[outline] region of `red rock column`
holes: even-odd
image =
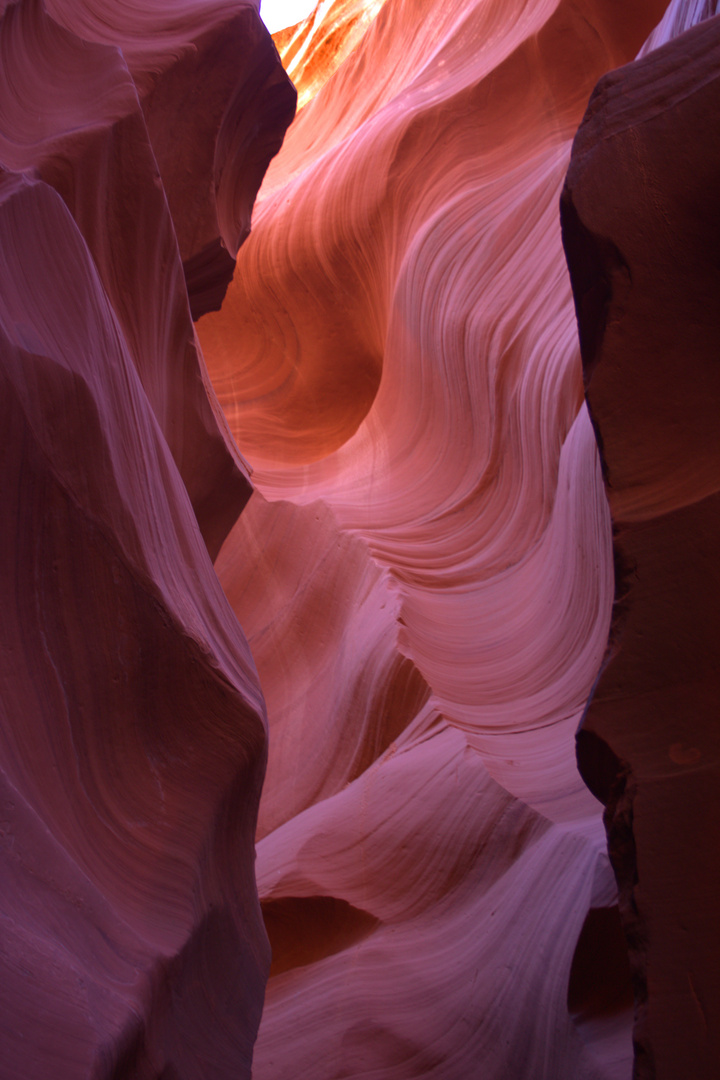
[[[720,232],[718,111],[720,107],[720,20],[715,17],[643,59],[602,79],[576,138],[562,205],[564,241],[571,273],[581,339],[587,399],[601,451],[615,532],[616,602],[610,649],[578,737],[578,758],[587,784],[605,801],[609,846],[621,890],[621,909],[634,963],[636,992],[636,1078],[715,1080],[720,1073],[720,872],[720,484]]]
[[[251,493],[248,477],[209,382],[193,328],[187,282],[196,252],[222,237],[234,255],[246,229],[255,190],[291,116],[295,93],[255,12],[230,4],[89,4],[56,2],[52,19],[38,0],[0,5],[0,721],[0,1075],[3,1080],[248,1080],[270,961],[254,874],[254,833],[266,759],[266,708],[247,642],[210,563]],[[175,128],[194,161],[193,173],[177,168],[178,141],[159,139]],[[189,283],[208,293],[200,273]],[[213,44],[226,63],[214,67]]]

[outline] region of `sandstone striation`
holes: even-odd
[[[718,526],[716,129],[720,24],[711,0],[329,0],[271,41],[251,0],[0,0],[0,350],[3,518],[0,528],[0,1080],[250,1080],[383,1080],[630,1080],[714,1080],[718,1071],[717,905],[716,556]]]
[[[719,162],[715,135],[720,94],[720,19],[712,18],[600,82],[576,138],[563,201],[564,236],[577,307],[588,403],[602,453],[606,487],[614,524],[616,600],[611,649],[577,739],[579,762],[588,784],[605,803],[610,850],[621,888],[622,916],[631,946],[639,1009],[635,1029],[637,1079],[715,1078],[720,1070],[717,907],[720,900],[718,809],[720,745],[717,718],[720,626],[716,564],[720,527],[720,446],[716,413],[720,390],[717,360],[720,337],[718,312],[720,220],[716,195]],[[714,4],[667,12],[666,29],[684,30],[683,15],[714,14]]]
[[[61,194],[85,239],[121,326],[144,386],[185,483],[212,556],[250,495],[247,469],[230,436],[208,380],[194,334],[178,247],[191,281],[191,302],[198,312],[219,296],[213,259],[233,257],[248,230],[249,203],[291,117],[294,94],[255,11],[245,8],[239,16],[225,5],[224,20],[214,27],[208,13],[203,34],[196,11],[183,36],[178,24],[167,42],[156,32],[153,52],[129,52],[131,68],[117,46],[127,44],[120,28],[104,34],[107,41],[83,40],[45,13],[39,1],[8,5],[0,29],[4,61],[0,77],[3,121],[0,133],[0,160],[5,170],[34,171]],[[61,12],[66,25],[82,29],[89,14],[80,4]],[[171,162],[177,136],[193,164],[193,172]],[[172,64],[179,53],[187,100],[180,99]],[[243,124],[257,133],[254,139],[237,140]],[[213,45],[225,56],[225,67],[214,64]],[[273,110],[269,82],[284,105]],[[201,110],[193,106],[193,94],[209,106]],[[196,33],[200,49],[187,35]],[[226,209],[232,202],[237,220]]]
[[[253,1066],[257,1079],[362,1077],[629,1078],[632,1066],[629,970],[598,806],[577,776],[572,738],[606,650],[613,594],[610,522],[591,422],[584,407],[572,297],[565,267],[557,209],[574,134],[598,76],[635,56],[667,5],[410,3],[386,0],[359,41],[335,68],[317,19],[280,39],[293,73],[309,94],[259,193],[253,228],[222,309],[197,324],[211,376],[237,440],[253,466],[258,492],[219,553],[217,572],[251,642],[268,703],[271,753],[259,820],[258,885],[276,955]],[[349,4],[326,7],[329,25],[341,25]]]
[[[254,879],[254,831],[266,754],[265,707],[248,645],[216,579],[211,560],[250,494],[248,475],[210,386],[193,327],[181,257],[213,233],[237,249],[262,169],[281,139],[295,96],[255,11],[238,5],[20,3],[3,4],[0,33],[0,344],[2,463],[0,710],[0,1073],[2,1080],[248,1077],[270,958]],[[189,55],[196,59],[184,86],[213,90],[214,113],[183,118],[184,149],[197,154],[198,170],[179,191],[169,150],[156,136],[174,125],[173,68]],[[203,228],[181,251],[177,228],[202,186]],[[236,49],[234,78],[205,71],[213,41]],[[199,154],[214,142],[216,169]],[[254,136],[236,137],[244,123]]]

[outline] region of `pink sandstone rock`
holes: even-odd
[[[688,853],[715,798],[713,603],[714,410],[706,382],[673,378],[673,356],[657,359],[678,324],[714,349],[708,240],[705,155],[697,140],[698,87],[714,101],[707,27],[612,77],[582,126],[569,182],[580,227],[572,267],[592,422],[585,403],[573,299],[557,211],[576,130],[597,79],[713,13],[700,0],[331,0],[275,40],[300,92],[301,110],[251,206],[294,109],[294,92],[252,5],[229,0],[0,0],[0,364],[3,420],[0,703],[0,1080],[249,1080],[266,1080],[629,1080],[633,1069],[631,960],[636,988],[637,1075],[713,1077],[715,826],[701,842],[708,870]],[[698,244],[669,266],[657,217],[619,146],[614,109],[648,126],[648,162],[694,161],[693,183],[658,189]],[[610,511],[644,577],[626,597],[625,638],[618,640]],[[610,852],[621,887],[620,908],[598,801],[577,774],[574,740],[611,638],[613,647],[580,736],[581,767],[595,794],[608,799],[607,777],[627,780],[610,794]],[[640,194],[617,237],[609,192]],[[640,358],[638,389],[628,396],[628,352]],[[601,340],[597,323],[606,299],[613,314]],[[672,900],[681,886],[690,892],[680,920]],[[637,705],[647,691],[662,730]],[[691,740],[685,731],[687,702],[698,705]],[[658,677],[673,672],[676,707]],[[583,244],[598,235],[594,257],[582,265]],[[687,135],[684,154],[663,134]]]
[[[23,0],[1,6],[0,39],[0,347],[2,458],[0,710],[0,1073],[2,1080],[118,1080],[129,1077],[248,1077],[270,956],[255,887],[253,840],[266,754],[266,710],[247,643],[219,585],[210,560],[250,493],[247,471],[221,416],[194,333],[175,229],[140,100],[170,77],[176,59],[231,25],[236,45],[238,17],[260,43],[265,81],[272,46],[253,13],[233,5],[143,5],[153,33],[139,42],[134,10],[122,5],[43,4]],[[222,121],[237,126],[239,85],[254,93],[252,48],[244,50],[234,82],[216,83]],[[250,199],[262,156],[251,144],[249,176],[242,180],[243,156],[223,150],[219,192],[244,189]],[[289,116],[254,113],[265,152],[276,147]],[[276,59],[274,79],[294,95]],[[207,137],[199,114],[192,135]],[[154,101],[154,124],[164,110]]]
[[[575,130],[598,76],[635,55],[666,5],[412,4],[387,0],[360,41],[302,109],[260,191],[253,228],[221,312],[204,317],[197,326],[212,378],[237,440],[253,465],[258,492],[218,556],[217,571],[250,640],[268,700],[271,751],[260,815],[257,877],[275,956],[254,1062],[256,1080],[338,1078],[629,1078],[632,1068],[629,969],[597,805],[577,775],[571,744],[606,648],[613,595],[610,524],[592,428],[584,407],[572,300],[560,239],[557,207]],[[308,87],[326,60],[309,52],[297,80]]]
[[[83,41],[45,14],[39,2],[9,5],[0,28],[5,61],[0,76],[3,111],[0,158],[6,170],[34,170],[61,193],[87,242],[124,333],[145,388],[185,482],[211,553],[215,554],[250,494],[247,470],[229,434],[206,375],[193,330],[173,217],[182,219],[183,204],[197,227],[180,229],[182,255],[194,269],[196,290],[208,292],[203,273],[197,282],[197,255],[223,239],[234,256],[247,226],[227,221],[224,231],[217,218],[228,218],[227,210],[215,208],[212,148],[218,144],[218,207],[245,184],[245,199],[251,201],[261,173],[291,117],[292,91],[275,55],[275,75],[266,73],[273,47],[253,10],[244,9],[233,18],[226,6],[224,23],[201,33],[197,15],[188,28],[202,39],[202,53],[175,27],[172,43],[175,51],[195,57],[190,71],[184,61],[185,87],[213,105],[205,113],[179,101],[172,70],[156,71],[170,61],[159,52],[163,37],[156,35],[154,53],[141,56],[145,69],[132,51],[135,81],[115,43],[124,41],[118,30],[111,45]],[[166,133],[176,128],[175,114],[183,115],[184,150],[196,163],[179,191]],[[285,91],[285,110],[264,112],[252,102],[271,80]],[[254,141],[246,139],[245,156],[237,145],[229,159],[223,143],[244,124],[261,133]],[[233,73],[212,67],[211,43],[217,42],[240,63]],[[137,89],[145,90],[143,104],[150,118],[147,129]],[[253,50],[262,57],[258,72],[253,67]],[[85,9],[75,4],[76,23]],[[161,178],[169,181],[169,204]]]

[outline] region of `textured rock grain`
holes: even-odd
[[[584,926],[606,925],[590,912],[616,902],[598,806],[579,781],[572,740],[606,648],[613,592],[610,523],[591,423],[585,410],[571,294],[561,245],[557,207],[575,131],[598,76],[635,56],[666,4],[472,3],[453,5],[386,0],[354,47],[345,51],[358,5],[326,4],[327,34],[317,16],[279,39],[305,102],[261,188],[253,227],[222,310],[199,321],[198,329],[215,387],[260,489],[217,558],[219,576],[247,632],[268,697],[271,754],[260,814],[259,889],[278,954],[256,1050],[256,1080],[329,1080],[341,1077],[531,1080],[627,1079],[632,1068],[626,961],[601,966],[597,950],[576,949]],[[611,915],[606,940],[623,944]],[[328,915],[328,938],[317,935],[323,911]]]
[[[212,391],[194,332],[174,223],[140,104],[149,87],[170,76],[175,61],[237,16],[238,6],[89,4],[3,3],[0,24],[0,482],[3,510],[0,526],[0,1070],[1,1080],[119,1080],[164,1077],[248,1078],[270,957],[254,877],[254,832],[266,754],[266,709],[246,640],[224,596],[210,560],[251,492],[247,474]],[[253,81],[251,49],[233,85],[223,84],[233,117],[235,88]],[[256,124],[270,149],[283,129],[261,111]],[[238,189],[243,161],[225,156],[226,185]],[[245,182],[249,199],[258,182],[256,156]],[[153,117],[172,124],[171,96]],[[293,94],[276,58],[276,76]],[[192,134],[205,135],[199,115]],[[275,54],[264,34],[264,56]]]
[[[639,1007],[635,1030],[637,1079],[670,1080],[684,1075],[710,1080],[720,1072],[718,956],[720,744],[717,721],[720,624],[716,563],[720,536],[720,464],[717,417],[720,334],[717,299],[720,290],[717,123],[720,100],[720,19],[714,17],[600,82],[576,139],[563,205],[564,234],[577,305],[588,402],[602,452],[608,496],[614,521],[617,589],[612,648],[578,737],[579,762],[589,785],[606,801],[609,842],[621,888],[622,914],[632,947]],[[674,6],[664,28],[684,30],[683,15],[713,14],[707,6]]]
[[[251,492],[247,470],[229,433],[209,382],[194,333],[175,229],[180,224],[180,255],[189,261],[195,307],[206,310],[208,293],[218,298],[213,266],[222,261],[221,236],[234,255],[248,228],[249,206],[268,161],[292,115],[293,92],[258,16],[251,9],[199,34],[205,50],[201,55],[177,24],[173,40],[186,97],[183,101],[168,56],[157,55],[163,35],[157,35],[154,54],[144,57],[145,67],[164,69],[151,77],[140,67],[130,70],[117,46],[125,41],[119,32],[106,44],[81,39],[48,16],[40,3],[24,2],[8,6],[0,25],[2,123],[0,127],[0,161],[6,170],[36,171],[62,195],[90,249],[153,408],[182,475],[211,554],[215,555]],[[220,42],[226,54],[235,52],[234,72],[207,73],[209,51]],[[267,83],[272,81],[286,108],[261,110],[252,99],[268,100]],[[185,156],[195,163],[180,190],[175,176]],[[64,12],[69,26],[81,23],[82,4]],[[237,130],[244,124],[254,128],[256,139],[237,140]],[[230,200],[247,223],[232,222],[226,205]],[[214,186],[212,147],[218,147],[217,178]],[[192,108],[199,95],[213,108]],[[151,124],[146,128],[138,90]],[[221,147],[232,138],[233,155]],[[204,250],[207,259],[199,267],[197,255]],[[186,54],[196,58],[189,71]],[[180,163],[171,166],[173,150]],[[197,14],[190,27],[197,33]],[[169,204],[163,183],[169,182]]]
[[[324,0],[307,20],[276,38],[303,107],[257,192],[295,108],[295,94],[253,3],[219,0],[0,0],[0,479],[4,510],[0,532],[0,1080],[249,1080],[255,1035],[254,1080],[629,1080],[635,976],[637,1080],[717,1077],[717,734],[717,545],[720,447],[715,424],[719,215],[715,209],[718,19],[658,48],[715,10],[704,0]],[[575,144],[563,208],[589,408],[557,210],[575,133],[597,79],[639,53],[645,58],[601,80]],[[573,738],[606,657],[578,744],[585,779],[607,806],[611,868],[599,804],[577,774]],[[234,439],[253,464],[259,490],[248,506],[249,474]]]

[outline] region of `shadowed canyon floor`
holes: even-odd
[[[631,1080],[716,1079],[717,821],[716,491],[717,214],[713,207],[719,20],[703,0],[322,0],[308,18],[270,38],[253,4],[233,0],[0,0],[0,360],[3,418],[0,697],[0,1080]]]

